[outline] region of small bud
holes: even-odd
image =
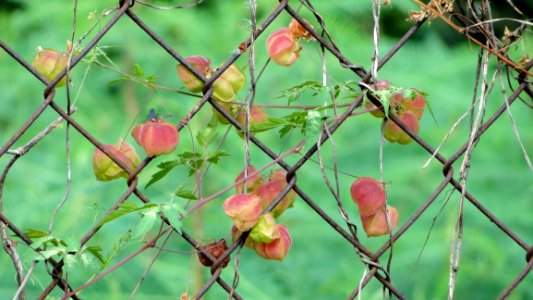
[[[267,40],[267,51],[270,58],[277,64],[283,66],[289,66],[293,64],[299,57],[299,53],[301,48],[297,40],[296,41],[289,29],[283,28],[276,31],[269,36]]]
[[[176,67],[180,79],[184,84],[187,89],[192,92],[199,92],[203,90],[204,85],[203,81],[198,78],[183,65],[179,63]],[[211,61],[207,58],[200,56],[192,56],[185,59],[193,67],[202,75],[205,77],[207,77],[211,70],[210,65]]]
[[[263,210],[267,208],[287,186],[286,177],[285,172],[280,169],[278,169],[271,175],[268,181],[260,185],[254,192],[257,195],[261,198],[262,208]],[[281,215],[284,211],[292,206],[295,200],[296,196],[295,190],[290,190],[274,208],[271,212],[275,218]]]
[[[371,216],[377,213],[383,206],[386,200],[386,195],[384,187],[382,183],[370,177],[362,177],[353,182],[350,189],[350,193],[353,201],[357,203],[359,209],[359,213],[361,217]]]
[[[256,242],[269,243],[276,239],[280,238],[280,234],[279,227],[275,222],[275,220],[271,213],[269,213],[260,217],[258,221],[251,231],[249,237]]]
[[[31,65],[42,75],[49,81],[51,81],[57,77],[67,66],[68,62],[68,53],[62,52],[47,48],[48,49],[38,49],[38,52]],[[66,75],[56,85],[56,87],[60,87],[66,85]]]
[[[225,239],[218,240],[220,241],[210,243],[200,247],[205,251],[209,253],[213,258],[217,259],[223,255],[228,248]],[[203,252],[198,252],[198,258],[201,264],[208,267],[212,266],[214,262],[209,259]],[[227,266],[230,260],[230,256],[227,256],[219,265],[223,268]]]
[[[133,129],[132,134],[135,140],[145,151],[148,157],[171,153],[175,149],[179,142],[179,133],[176,126],[172,124],[156,118],[157,119],[148,119],[143,123],[138,125]]]
[[[287,256],[292,243],[290,235],[287,229],[284,225],[277,225],[280,237],[268,243],[256,243],[254,248],[257,254],[265,259],[282,261]]]
[[[261,202],[260,198],[255,195],[249,194],[238,194],[229,197],[225,201],[223,205],[224,211],[229,217],[233,219],[235,227],[242,232],[250,230],[257,222],[261,214]]]
[[[385,209],[381,208],[375,215],[365,217],[361,217],[361,219],[364,231],[367,233],[367,236],[372,237],[380,236],[389,234],[389,232],[386,218]],[[393,206],[388,206],[388,213],[391,231],[397,227],[398,223],[399,216],[397,211]]]
[[[246,193],[253,193],[259,185],[263,182],[263,178],[261,177],[259,173],[258,173],[254,175],[253,175],[246,180],[246,183],[247,189]],[[243,181],[235,186],[237,193],[243,193],[244,183]],[[249,165],[247,168],[247,172],[248,176],[249,176],[257,171],[253,165]],[[245,174],[244,169],[238,176],[235,180],[235,182],[239,182],[243,179]]]
[[[127,178],[129,177],[128,173],[119,166],[114,161],[98,148],[95,148],[93,156],[93,170],[97,180],[104,181],[109,181],[120,177]],[[124,141],[119,141],[118,145],[104,145],[104,148],[116,156],[123,164],[131,169],[133,169],[139,164],[140,160],[133,147]]]

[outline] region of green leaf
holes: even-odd
[[[145,79],[146,82],[150,84],[155,84],[157,81],[156,82],[157,76],[153,75],[149,75],[151,76],[147,76]]]
[[[65,269],[68,273],[73,272],[76,270],[78,262],[78,256],[73,254],[66,254],[63,260],[64,261]]]
[[[288,125],[283,127],[278,131],[278,132],[280,136],[280,138],[282,138],[287,134],[293,129],[295,128],[293,127]]]
[[[133,74],[137,77],[144,77],[144,71],[140,65],[139,64],[135,64],[134,67]]]
[[[132,79],[130,77],[122,76],[124,77],[120,77],[109,81],[105,84],[109,85],[117,83],[124,81],[128,81]]]
[[[183,163],[179,160],[171,160],[173,161],[168,161],[160,163],[160,164],[156,166],[161,170],[152,175],[152,177],[149,182],[145,185],[145,189],[146,189],[153,184],[160,180],[167,174],[175,167],[180,165]]]
[[[218,132],[212,127],[208,127],[201,131],[198,131],[196,138],[198,143],[201,147],[205,148],[215,140],[218,135]]]
[[[162,211],[172,227],[178,231],[180,234],[182,225],[180,218],[180,216],[184,214],[184,210],[176,203],[172,203],[172,204],[163,205],[162,207]]]
[[[39,251],[32,256],[31,260],[35,260],[40,261],[45,260],[61,253],[65,253],[64,248],[58,248],[53,248]]]
[[[105,261],[101,253],[103,250],[100,246],[94,245],[93,246],[89,246],[84,249],[84,250],[89,252],[90,253],[95,257],[102,263]]]
[[[82,252],[74,254],[66,254],[64,258],[65,267],[65,271],[70,272],[68,273],[74,272],[78,272],[82,271],[85,272],[89,272],[92,274],[96,273],[100,268],[101,264],[96,262],[95,258],[92,254],[85,252]]]
[[[428,94],[424,93],[423,94],[425,98],[426,105],[429,111],[431,116],[432,116],[432,118],[438,128],[438,123],[432,109],[430,104],[428,100],[427,99],[427,95]]]
[[[305,92],[311,92],[313,96],[319,94],[324,88],[320,82],[314,81],[306,81],[302,83],[285,90],[281,91],[277,97],[278,98],[287,98],[289,104],[294,101],[299,99],[301,95]]]
[[[38,238],[40,238],[48,236],[48,233],[46,232],[34,229],[28,229],[25,233],[26,236],[31,239]]]
[[[186,151],[178,155],[180,158],[181,163],[187,166],[189,170],[189,174],[187,175],[191,176],[198,170],[202,167],[204,161],[203,160],[203,155],[197,152],[194,152]]]
[[[375,92],[375,94],[378,98],[379,102],[380,101],[384,108],[384,112],[385,116],[389,117],[389,107],[391,98],[393,94],[391,91],[391,89],[383,89],[385,90],[380,90]]]
[[[125,201],[124,203],[120,205],[118,209],[112,212],[107,216],[103,219],[100,225],[103,225],[116,219],[123,216],[136,211],[147,210],[154,209],[152,208],[157,207],[157,204],[151,203],[146,204],[142,206],[136,206],[133,202],[129,201]]]
[[[286,124],[288,123],[284,120],[279,118],[268,118],[267,122],[251,126],[250,129],[251,132],[261,132],[269,130]]]
[[[197,198],[192,191],[180,185],[177,189],[175,193],[176,196],[187,199],[192,200],[197,200]]]
[[[310,132],[311,133],[316,133],[320,131],[322,127],[322,115],[317,111],[313,110],[309,110],[307,113],[307,117],[305,123],[305,135],[308,136]]]
[[[157,219],[157,212],[154,210],[149,210],[147,211],[142,213],[142,216],[137,225],[134,231],[133,237],[135,238],[139,237],[143,237],[146,233],[152,229]]]
[[[206,160],[214,164],[217,164],[221,157],[229,156],[229,153],[225,151],[221,150],[217,150],[208,153],[207,158]]]

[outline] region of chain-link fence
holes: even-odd
[[[203,82],[203,95],[177,126],[180,131],[186,127],[202,108],[211,106],[233,126],[246,133],[244,138],[272,159],[272,163],[286,170],[287,186],[275,199],[266,211],[271,211],[291,189],[322,219],[324,226],[329,226],[354,248],[357,258],[368,267],[365,276],[345,295],[350,299],[356,298],[371,280],[377,280],[388,295],[403,299],[404,295],[395,285],[385,256],[393,245],[402,237],[446,189],[452,187],[460,193],[461,208],[464,200],[470,203],[508,237],[508,242],[518,244],[526,258],[523,269],[498,297],[505,298],[520,284],[526,284],[524,280],[533,266],[532,247],[497,217],[498,213],[490,210],[472,193],[466,187],[468,164],[473,149],[484,134],[516,103],[531,108],[530,70],[533,61],[514,62],[506,53],[506,45],[495,36],[490,18],[490,1],[480,1],[479,6],[471,9],[471,3],[440,1],[418,2],[421,11],[412,13],[412,25],[388,52],[365,63],[372,66],[369,72],[357,62],[351,61],[338,49],[325,26],[326,22],[310,1],[280,1],[277,5],[272,4],[268,14],[258,25],[252,13],[252,31],[247,39],[235,47],[236,51],[208,78],[201,74],[179,52],[175,50],[135,13],[135,6],[148,4],[140,1],[120,1],[119,6],[111,11],[112,17],[82,49],[72,50],[68,68],[61,71],[54,80],[48,81],[26,60],[1,39],[0,46],[11,58],[45,85],[44,100],[14,135],[4,142],[0,155],[9,157],[9,162],[4,166],[0,183],[0,204],[5,180],[12,166],[43,139],[63,120],[97,148],[103,152],[128,173],[127,187],[121,197],[108,208],[101,220],[113,214],[128,198],[148,203],[153,202],[139,189],[137,176],[152,162],[153,158],[145,158],[133,171],[77,120],[70,104],[66,110],[57,103],[55,86],[93,52],[100,40],[113,30],[119,20],[129,18],[178,63],[183,65]],[[313,198],[312,191],[305,191],[298,183],[303,180],[298,171],[320,151],[320,147],[331,139],[337,129],[348,125],[346,121],[363,105],[366,97],[376,106],[384,108],[377,94],[367,92],[372,86],[373,74],[386,65],[411,39],[428,19],[440,19],[456,30],[486,57],[493,56],[498,57],[498,70],[507,72],[512,91],[504,103],[491,115],[472,126],[470,137],[451,155],[444,156],[438,149],[413,132],[393,113],[387,115],[421,147],[441,163],[443,178],[430,196],[421,203],[416,212],[404,220],[401,225],[377,251],[372,251],[357,237],[362,233],[348,218],[340,201],[338,205],[345,223],[339,223],[322,208],[321,200]],[[333,56],[341,67],[351,70],[358,80],[362,92],[330,122],[325,122],[317,142],[306,148],[297,143],[285,154],[279,154],[254,135],[213,97],[213,84],[235,61],[253,48],[266,29],[282,14],[288,14],[304,27],[321,46],[323,52]],[[244,244],[247,233],[236,239],[221,256],[213,257],[192,234],[175,226],[164,214],[160,214],[164,223],[157,234],[116,263],[96,275],[80,286],[73,286],[64,272],[65,258],[52,255],[32,264],[29,270],[25,270],[16,246],[16,240],[31,246],[34,241],[0,208],[3,249],[13,262],[14,270],[2,269],[3,276],[15,273],[19,287],[17,295],[22,298],[32,270],[44,265],[51,279],[38,298],[44,299],[57,288],[64,290],[64,298],[80,299],[79,293],[99,281],[131,259],[144,255],[145,251],[157,246],[170,231],[189,242],[191,251],[198,251],[214,262],[211,267],[211,277],[198,291],[192,291],[192,299],[200,298],[215,285],[222,287],[231,298],[240,299],[238,280],[231,283],[222,279],[221,274],[226,271],[221,265],[229,255],[234,258]],[[61,117],[22,146],[16,149],[12,148],[43,113],[53,110]],[[450,295],[453,295],[453,288],[458,271],[463,225],[460,211],[455,230],[450,266]],[[80,239],[81,247],[86,246],[103,225],[101,221]],[[299,8],[313,12],[319,27],[315,28],[301,17]],[[374,29],[378,32],[380,3],[374,2]],[[285,161],[287,154],[303,153],[298,162],[290,164]],[[514,33],[516,38],[525,30],[530,30],[531,24],[525,21]],[[477,78],[484,78],[483,66],[487,63],[480,58]],[[199,199],[196,206],[201,206],[214,197]],[[330,183],[326,181],[336,199],[338,194]],[[249,1],[251,12],[255,10],[256,1]],[[37,253],[47,250],[35,248]],[[531,214],[531,210],[519,213]],[[248,68],[256,68],[252,63]],[[255,87],[252,83],[251,94]]]

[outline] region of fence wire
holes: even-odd
[[[467,30],[463,30],[466,39],[477,44],[487,52],[498,57],[503,66],[517,75],[511,78],[518,85],[502,104],[455,153],[447,157],[408,128],[396,115],[390,113],[390,118],[422,148],[435,158],[442,166],[443,178],[433,192],[389,239],[374,253],[358,239],[355,226],[349,222],[343,225],[337,222],[321,208],[321,204],[299,186],[298,171],[320,150],[320,146],[329,140],[338,128],[346,126],[345,122],[364,101],[364,93],[360,94],[333,123],[325,126],[317,143],[308,149],[292,148],[305,152],[296,163],[290,164],[254,135],[248,135],[249,141],[285,170],[288,186],[274,201],[267,211],[272,210],[291,189],[323,220],[325,226],[329,226],[354,248],[362,263],[367,265],[366,276],[346,294],[349,299],[356,298],[372,279],[377,280],[389,294],[400,299],[405,299],[402,291],[395,287],[383,263],[385,253],[399,240],[446,189],[454,188],[513,242],[524,250],[526,261],[523,268],[501,293],[499,298],[505,298],[519,285],[523,282],[533,266],[533,248],[484,205],[482,201],[467,190],[462,182],[462,174],[456,170],[460,160],[494,124],[520,97],[531,97],[530,75],[531,61],[522,66],[499,52],[496,44],[490,42],[491,36],[487,38],[488,42],[480,42]],[[129,18],[174,59],[204,82],[203,96],[177,126],[180,131],[190,123],[200,109],[211,106],[239,130],[247,130],[212,97],[214,81],[249,49],[271,24],[283,13],[287,13],[301,24],[326,51],[337,59],[339,65],[352,71],[359,78],[361,90],[365,92],[372,82],[372,74],[348,59],[336,46],[324,27],[317,31],[305,21],[294,7],[301,2],[280,1],[269,13],[262,23],[257,25],[248,38],[235,47],[236,51],[208,79],[197,72],[180,53],[175,50],[134,12],[136,5],[147,4],[139,1],[120,1],[111,18],[70,62],[68,69],[64,69],[53,81],[47,81],[20,55],[0,39],[0,47],[24,69],[44,84],[44,100],[20,128],[0,149],[0,156],[10,155],[9,164],[3,169],[0,185],[0,201],[6,177],[14,163],[45,138],[47,133],[60,122],[64,120],[88,141],[107,155],[129,174],[126,190],[106,212],[106,216],[117,210],[124,201],[133,197],[145,203],[151,203],[151,199],[139,189],[137,176],[151,163],[152,158],[146,158],[134,170],[130,169],[113,153],[107,150],[102,143],[76,120],[71,109],[63,109],[55,100],[56,94],[54,88],[71,70],[76,68],[80,63],[114,27],[119,20]],[[223,280],[221,275],[224,271],[220,264],[228,257],[237,253],[244,245],[245,234],[230,245],[223,255],[216,259],[201,247],[201,243],[185,230],[176,230],[165,216],[160,216],[167,225],[157,235],[127,257],[123,261],[139,256],[146,250],[154,247],[160,239],[170,232],[179,235],[191,246],[191,250],[200,252],[213,261],[210,279],[191,297],[198,300],[216,283],[234,299],[242,299],[237,284]],[[81,286],[72,286],[63,270],[65,261],[49,258],[44,261],[51,280],[38,298],[45,299],[55,288],[63,289],[63,298],[81,299],[78,293],[106,276],[120,266],[122,261],[107,269]],[[424,9],[412,25],[389,51],[376,62],[375,71],[381,69],[416,33],[430,17],[443,16],[444,4],[431,1],[427,4],[419,3]],[[50,110],[56,111],[60,118],[22,147],[12,148],[41,115]],[[5,251],[13,261],[21,294],[28,280],[20,266],[20,258],[15,249],[13,237],[3,234],[2,240]],[[7,226],[10,232],[22,242],[31,245],[33,241],[0,209],[0,224]],[[97,225],[80,238],[81,246],[86,245],[102,227]],[[379,99],[370,96],[370,101],[381,107]],[[302,1],[307,8],[314,9],[310,1]],[[469,20],[469,24],[475,24],[486,20]],[[316,13],[318,23],[324,25],[320,15]],[[31,269],[38,263],[34,262]]]

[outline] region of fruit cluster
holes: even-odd
[[[251,164],[246,170],[246,174],[250,174],[246,181],[246,190],[243,181],[245,174],[244,170],[236,179],[236,194],[226,199],[223,206],[225,212],[233,221],[233,227],[231,231],[233,240],[237,239],[244,232],[250,232],[245,242],[245,246],[254,249],[257,254],[266,259],[283,260],[287,255],[292,243],[291,237],[285,225],[275,223],[277,218],[286,210],[292,206],[295,200],[296,193],[291,189],[269,213],[263,214],[263,213],[281,193],[287,186],[286,176],[285,172],[279,169],[274,171],[267,179],[258,174],[254,167]]]
[[[244,74],[240,68],[235,65],[230,65],[213,83],[213,92],[212,97],[229,113],[235,118],[239,113],[238,107],[230,102],[234,100],[237,94],[244,86],[246,79]],[[182,64],[176,66],[178,76],[188,90],[192,92],[201,92],[204,88],[204,82]],[[210,65],[211,61],[207,58],[200,56],[192,56],[185,59],[196,71],[207,79],[211,78],[216,69],[212,69]],[[213,113],[218,122],[228,125],[228,121],[217,111],[213,108]]]
[[[301,47],[299,43],[300,39],[311,40],[312,38],[311,34],[296,20],[292,19],[288,27],[289,28],[281,28],[269,35],[266,46],[269,57],[277,64],[283,66],[289,66],[295,63],[300,55]]]
[[[412,88],[406,89],[392,86],[390,82],[380,80],[375,83],[374,87],[376,94],[380,96],[382,103],[389,103],[388,111],[393,113],[398,117],[401,122],[405,124],[410,131],[416,134],[419,132],[419,121],[422,117],[426,103],[424,93]],[[406,133],[395,123],[391,119],[387,118],[384,127],[384,135],[385,139],[392,143],[407,144],[411,142],[412,138]],[[386,118],[385,114],[371,102],[367,99],[365,103],[365,107],[370,110],[370,113],[377,118]],[[386,98],[387,102],[384,101]]]
[[[350,193],[353,200],[358,206],[360,216],[364,230],[369,237],[374,237],[388,234],[390,233],[389,228],[393,230],[397,227],[399,215],[396,209],[388,204],[385,210],[386,197],[386,193],[382,183],[370,177],[361,177],[352,184],[350,189]]]
[[[241,69],[235,65],[230,65],[213,83],[213,99],[223,102],[229,102],[235,99],[236,94],[243,88],[246,80],[245,76]],[[199,92],[203,90],[205,83],[182,64],[178,64],[176,67],[180,80],[184,83],[187,89],[192,92]],[[216,69],[212,69],[210,65],[211,61],[207,58],[200,56],[192,56],[186,58],[186,61],[201,75],[208,79],[212,76]]]
[[[155,115],[155,111],[152,109],[149,114],[148,119],[143,123],[136,126],[132,131],[132,135],[139,146],[143,148],[149,158],[150,157],[171,153],[175,149],[179,142],[179,133],[176,126],[163,120]],[[93,171],[97,179],[101,181],[108,181],[119,178],[129,178],[128,173],[119,166],[109,157],[96,147],[93,156]],[[140,160],[134,148],[129,144],[124,141],[120,141],[117,145],[104,145],[105,149],[113,154],[126,166],[130,169],[134,169],[139,164]]]

